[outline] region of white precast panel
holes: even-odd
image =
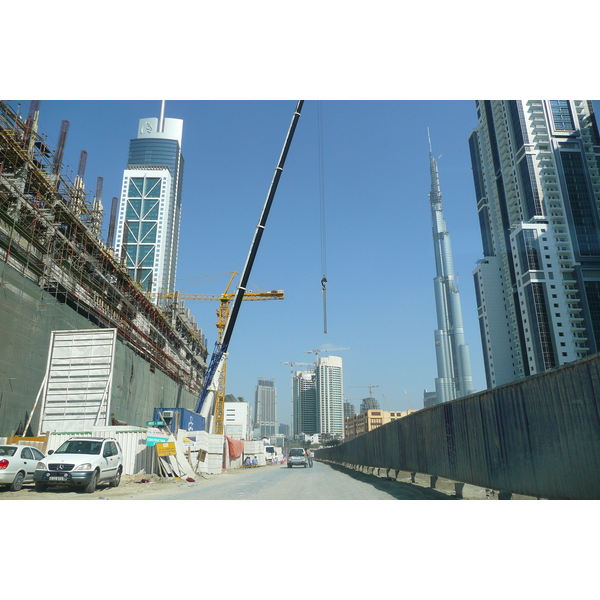
[[[116,328],[80,330],[52,331],[41,410],[39,432],[72,430],[77,431],[108,424],[110,415],[110,399],[116,337]]]

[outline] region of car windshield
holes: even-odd
[[[303,456],[304,454],[304,450],[302,449],[291,449],[290,452],[290,456]]]
[[[0,456],[13,456],[15,453],[17,449],[16,447],[6,446],[0,446]]]
[[[55,454],[83,454],[96,455],[100,454],[102,443],[101,441],[73,440],[69,440],[61,445],[56,451]]]

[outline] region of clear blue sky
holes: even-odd
[[[306,100],[250,280],[256,290],[284,289],[285,301],[244,302],[231,340],[226,390],[252,402],[257,378],[275,378],[281,422],[290,423],[290,368],[281,362],[311,362],[316,357],[305,350],[343,346],[345,395],[357,405],[368,393],[369,384],[382,407],[394,410],[422,407],[423,389],[433,390],[437,373],[433,333],[436,327],[433,281],[435,274],[428,193],[430,188],[427,128],[438,160],[445,216],[450,233],[476,390],[485,386],[471,272],[481,251],[467,139],[476,122],[474,101],[322,101],[323,161],[327,275],[327,334],[323,333],[318,126],[318,102]],[[296,102],[288,101],[166,101],[166,117],[184,119],[183,152],[185,160],[182,221],[177,288],[183,292],[220,294],[226,287],[229,271],[242,271]],[[76,171],[81,150],[87,150],[86,187],[95,191],[97,176],[104,177],[103,199],[107,225],[112,196],[118,197],[130,139],[135,137],[138,119],[159,114],[160,101],[41,101],[40,126],[54,147],[63,118],[71,122],[63,161]],[[216,302],[187,303],[213,348],[216,335]],[[22,100],[22,110],[26,115],[29,103]]]

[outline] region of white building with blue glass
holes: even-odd
[[[183,170],[184,161],[181,151],[183,120],[164,117],[164,102],[160,118],[146,118],[139,121],[137,138],[131,140],[127,168],[124,172],[115,238],[115,254],[122,259],[131,276],[139,283],[145,292],[164,294],[174,292],[179,240]]]
[[[478,126],[469,139],[477,203],[483,246],[483,256],[474,272],[475,288],[488,387],[493,387],[548,370],[600,350],[600,138],[592,103],[586,100],[477,101]]]

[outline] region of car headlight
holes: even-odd
[[[83,463],[75,468],[74,470],[77,471],[85,471],[93,469],[91,463]]]
[[[44,462],[38,462],[37,467],[36,465],[36,470],[48,470]]]

